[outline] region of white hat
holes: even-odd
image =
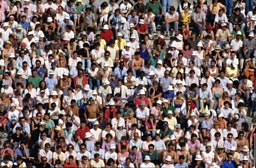
[[[3,22],[3,27],[5,27],[9,26],[9,25],[6,21],[4,24]]]
[[[172,160],[171,156],[168,155],[165,160],[167,161],[171,161]]]
[[[28,33],[28,37],[29,35],[33,35],[34,37],[34,32],[33,31],[29,31]]]
[[[127,42],[126,45],[126,47],[131,47],[131,43],[129,42]]]
[[[99,125],[99,122],[96,120],[93,125]]]
[[[150,159],[151,161],[150,156],[146,155],[144,160],[147,161],[145,160],[150,161]]]
[[[9,56],[9,58],[15,58],[15,54],[13,53],[12,52]]]
[[[157,63],[157,64],[161,64],[162,65],[163,64],[162,60],[158,60]]]
[[[242,160],[244,161],[248,161],[249,160],[248,156],[243,156]]]
[[[79,3],[78,2],[82,3],[82,0],[78,0],[75,2]]]
[[[92,95],[98,94],[97,91],[98,90],[93,90],[92,93]]]
[[[223,113],[221,113],[217,116],[220,118],[220,117],[224,117]]]
[[[254,37],[254,33],[252,32],[250,32],[249,35],[249,37]]]
[[[51,95],[56,96],[58,95],[56,91],[52,91],[51,94]]]
[[[110,147],[110,149],[116,149],[116,145],[115,144],[111,144]]]
[[[173,114],[173,111],[169,110],[168,110],[167,114]]]
[[[139,24],[144,24],[144,19],[140,19],[139,22]]]
[[[176,139],[175,135],[171,135],[170,138],[170,140],[176,140]]]
[[[121,32],[118,32],[117,35],[118,37],[122,37],[123,36]]]
[[[193,112],[189,115],[191,116],[195,116],[197,115]]]
[[[225,22],[221,24],[222,27],[227,26],[227,24]]]
[[[174,90],[171,84],[168,88],[168,90]]]
[[[183,36],[180,34],[179,33],[176,37],[177,39],[181,41],[182,39],[183,41]]]
[[[152,71],[150,71],[148,75],[151,76],[156,74]]]
[[[47,22],[52,22],[53,21],[52,17],[47,17]]]
[[[211,143],[207,143],[206,146],[207,147],[212,147]]]
[[[69,21],[70,17],[68,15],[64,17],[64,19],[68,19]]]
[[[103,85],[109,85],[111,83],[107,80],[106,79],[103,83]]]
[[[84,90],[89,91],[90,89],[90,88],[89,84],[87,84],[84,86]]]
[[[103,28],[104,30],[108,30],[109,29],[108,25],[104,25]]]
[[[203,45],[201,41],[199,41],[197,45],[199,47],[203,47]]]
[[[161,100],[157,100],[157,102],[156,103],[161,105],[162,103],[162,101]]]
[[[85,138],[89,138],[93,136],[92,135],[90,132],[86,132],[85,137]]]
[[[137,38],[136,37],[135,34],[132,34],[130,38],[133,39]]]
[[[238,30],[237,35],[242,35],[241,31],[239,31]]]
[[[54,74],[54,73],[51,69],[49,72],[50,75]]]
[[[168,99],[163,99],[163,101],[161,102],[165,103],[169,103]]]
[[[144,89],[142,89],[139,91],[139,95],[144,95],[145,93]]]
[[[226,44],[225,47],[225,49],[230,49],[232,47],[228,44]]]
[[[234,81],[230,80],[229,79],[228,84],[233,84],[233,82]]]
[[[249,148],[246,144],[242,149],[243,152],[249,152]]]
[[[121,18],[121,23],[125,23],[126,22],[126,18],[124,17]]]
[[[202,159],[201,155],[196,155],[195,161],[196,160],[202,160]]]
[[[130,29],[131,27],[135,27],[136,26],[132,23],[129,24]]]
[[[181,124],[176,124],[175,128],[181,128]]]
[[[63,75],[64,76],[69,76],[68,72],[64,72]]]
[[[192,55],[191,53],[192,56],[197,56],[197,51],[192,51]]]
[[[176,46],[174,42],[172,42],[170,46],[170,47],[175,48],[176,48]]]
[[[43,121],[42,121],[38,124],[41,125],[45,125],[47,124]]]

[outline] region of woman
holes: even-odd
[[[65,153],[66,157],[67,158],[72,155],[74,158],[74,160],[77,160],[77,152],[74,151],[74,146],[72,144],[68,144],[67,148]]]
[[[192,48],[190,44],[189,43],[185,43],[184,46],[184,50],[182,50],[183,56],[188,59],[190,59],[192,54],[193,49]]]
[[[61,106],[61,102],[59,98],[58,99],[58,95],[56,91],[52,91],[52,92],[49,99],[49,104],[55,103],[56,105],[56,107],[60,108]]]
[[[155,118],[157,121],[162,119],[162,114],[163,112],[161,110],[162,105],[162,101],[160,100],[159,100],[154,104],[156,105],[151,108],[151,113]]]
[[[186,103],[184,98],[183,97],[182,92],[178,91],[176,94],[176,98],[174,98],[173,102],[175,109],[176,112],[179,113],[180,116],[184,116],[185,118],[186,112]]]
[[[133,109],[129,110],[128,114],[128,118],[126,120],[126,126],[127,132],[131,129],[132,125],[137,123],[137,118],[133,116],[135,115],[135,114],[133,110],[131,110]]]
[[[227,102],[225,101],[231,102],[230,96],[229,96],[228,92],[224,91],[221,98],[219,98],[218,105],[219,110],[221,108],[224,106],[224,102]]]
[[[63,75],[63,77],[60,81],[60,87],[62,90],[64,95],[67,95],[68,89],[69,88],[71,87],[72,80],[71,79],[68,74],[68,73],[65,72]]]
[[[79,167],[87,168],[91,168],[90,162],[87,156],[82,156],[81,161],[79,163]]]
[[[37,94],[37,92],[32,83],[28,83],[27,89],[24,90],[24,95],[23,96],[27,94],[28,92],[30,94],[32,99],[36,98]]]
[[[226,155],[224,151],[224,147],[222,146],[217,146],[219,147],[215,149],[217,150],[214,157],[215,164],[216,163],[218,165],[222,165],[223,161],[226,159]]]
[[[151,144],[155,145],[155,143],[152,139],[152,138],[151,134],[148,134],[146,140],[147,141],[143,141],[142,146],[142,151],[144,152],[148,152],[149,151],[149,147],[148,149],[150,143]]]
[[[107,151],[111,150],[110,149],[111,144],[115,144],[115,141],[112,134],[111,133],[107,133],[103,141],[102,148],[103,150]]]
[[[146,122],[145,120],[146,133],[144,134],[148,134],[152,135],[153,139],[155,137],[156,133],[156,128],[157,124],[155,118],[155,117],[152,113],[151,115],[150,113],[149,118]]]
[[[127,157],[128,158],[129,157],[129,153],[127,149],[127,146],[123,145],[121,146],[121,150],[122,151],[118,152],[118,159],[117,157],[118,163],[119,165],[123,165],[125,162]]]
[[[49,89],[48,89],[45,81],[43,80],[39,83],[39,87],[37,89],[37,95],[39,95],[42,89],[43,90],[44,90],[46,95],[49,96],[50,94],[50,93]]]
[[[196,49],[197,56],[199,59],[200,61],[202,65],[205,54],[204,47],[202,41],[199,41],[197,44],[197,51]]]
[[[212,89],[212,93],[215,104],[214,102],[214,109],[216,109],[219,105],[219,103],[218,102],[222,95],[223,91],[223,89],[220,85],[220,81],[221,80],[217,79],[214,84],[213,88]]]
[[[2,57],[4,60],[4,62],[8,62],[9,57],[10,55],[15,53],[14,48],[12,46],[11,40],[10,42],[9,40],[5,42],[4,47],[2,53]]]
[[[130,149],[130,143],[126,136],[122,136],[120,142],[118,144],[118,152],[121,152],[122,148],[122,146],[126,146],[126,151],[129,151]]]
[[[31,123],[31,130],[33,131],[37,129],[39,129],[40,122],[42,121],[42,114],[41,113],[37,113],[35,118],[34,116]]]
[[[70,57],[72,56],[72,52],[73,54],[76,50],[77,52],[77,46],[78,48],[76,41],[76,40],[77,39],[74,38],[70,39],[70,40],[67,45],[68,55]]]

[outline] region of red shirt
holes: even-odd
[[[74,162],[72,163],[66,163],[64,164],[64,168],[77,168],[77,166]]]
[[[84,129],[80,128],[77,129],[77,132],[76,132],[79,137],[83,140],[85,139],[85,133],[90,131],[89,127],[87,126],[86,125]]]
[[[109,120],[110,119],[117,117],[116,116],[117,110],[118,112],[117,108],[108,108],[105,110],[105,114],[104,117]],[[112,112],[112,118],[110,118],[111,114]]]
[[[145,24],[142,25],[138,24],[136,26],[137,31],[140,32],[146,32],[148,29],[147,25]]]
[[[135,99],[135,103],[136,107],[140,107],[139,106],[142,100],[143,101],[144,101],[147,107],[149,106],[149,102],[148,97],[140,98],[142,97],[138,97],[136,98]]]
[[[102,31],[101,34],[101,38],[105,40],[107,43],[112,39],[113,39],[113,32],[109,29],[110,30]]]

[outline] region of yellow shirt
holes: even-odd
[[[100,47],[101,49],[105,49],[106,43],[107,42],[103,39],[101,39],[100,42]]]
[[[172,130],[174,130],[175,127],[177,123],[177,119],[174,117],[171,118],[171,119],[167,117],[165,117],[164,120],[165,121],[169,122],[168,123],[169,128]]]
[[[189,23],[191,15],[188,13],[182,12],[181,15],[181,22],[185,23]]]
[[[212,5],[214,4],[210,5],[210,10],[212,14],[217,14],[218,13],[220,9],[225,8],[225,6],[221,3],[217,3],[217,5],[215,6]]]
[[[126,40],[122,39],[121,39],[120,43],[120,47],[119,44],[119,42],[117,38],[115,41],[115,45],[120,48],[119,49],[119,50],[123,50],[126,44]]]

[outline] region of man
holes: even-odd
[[[40,149],[38,154],[38,158],[40,162],[42,158],[45,157],[47,158],[47,162],[51,164],[52,164],[53,153],[52,152],[50,149],[51,147],[49,143],[47,143],[44,145],[44,149]],[[43,134],[46,135],[46,133]]]
[[[168,113],[167,117],[164,118],[164,122],[165,120],[168,124],[168,128],[169,128],[173,131],[176,125],[177,125],[177,121],[176,117],[173,117],[173,111],[169,110],[168,111],[167,115]]]
[[[151,163],[158,164],[160,163],[158,159],[159,159],[157,150],[155,150],[155,146],[153,144],[149,144],[148,147],[149,151],[142,152],[144,153],[142,154],[146,157],[147,156],[149,156],[151,161],[153,162]]]
[[[202,153],[203,158],[203,162],[208,166],[211,167],[213,163],[215,156],[215,155],[211,148],[212,148],[212,147],[211,143],[207,143],[206,147],[206,151]]]
[[[233,134],[232,133],[228,133],[227,138],[228,139],[224,141],[224,147],[226,151],[230,151],[233,147],[236,151],[237,147],[237,143],[233,138]]]
[[[90,104],[86,106],[86,112],[84,113],[85,117],[85,119],[86,119],[90,122],[95,122],[97,119],[97,115],[99,112],[99,108],[97,104],[95,103],[95,99],[96,98],[92,97],[89,99],[90,103]]]
[[[108,45],[109,43],[114,37],[113,33],[111,29],[110,30],[108,25],[104,25],[103,27],[103,31],[101,31],[101,35],[100,33],[101,38],[105,40]]]
[[[210,109],[214,108],[213,107],[213,102],[214,104],[213,100],[212,93],[210,89],[208,89],[208,87],[207,83],[205,83],[202,85],[202,89],[201,87],[199,91],[200,103],[200,112],[204,112],[204,108],[206,104],[209,105]]]
[[[227,167],[230,168],[236,168],[237,166],[236,162],[235,161],[234,159],[233,161],[233,154],[232,153],[228,153],[227,155],[227,159],[223,162],[222,167],[223,168]]]
[[[146,155],[143,163],[141,163],[140,168],[155,168],[155,164],[151,162],[150,156]]]
[[[188,163],[185,162],[185,156],[184,155],[180,155],[179,157],[179,161],[175,166],[175,168],[182,168],[180,167],[184,168],[188,168]]]
[[[226,23],[222,23],[221,26],[221,28],[217,30],[216,35],[216,40],[218,44],[222,47],[225,47],[226,43],[227,45],[231,37],[231,34],[228,28],[227,29],[227,25]]]
[[[157,25],[161,26],[162,20],[162,16],[164,12],[164,9],[161,4],[158,0],[151,0],[151,1],[147,3],[146,7],[148,8],[146,9],[151,9],[152,11],[155,16],[156,27],[157,26],[159,26]]]
[[[55,87],[58,83],[57,79],[54,77],[54,73],[51,69],[49,72],[49,76],[45,78],[45,80],[47,87],[50,91],[52,91],[56,88]]]
[[[99,158],[101,157],[100,156],[97,152],[95,155],[94,153],[94,159],[92,159],[90,163],[92,167],[98,168],[103,167],[105,167],[105,164],[103,160]]]
[[[35,67],[32,71],[32,77],[31,75],[28,79],[28,83],[33,83],[31,84],[35,87],[33,88],[38,88],[41,81],[42,80],[40,76],[38,76],[37,68],[36,70]]]
[[[170,26],[172,30],[173,28],[174,30],[176,35],[178,32],[178,28],[179,24],[178,26],[179,22],[178,23],[179,19],[179,13],[175,11],[175,7],[173,6],[171,6],[168,14],[167,12],[165,13],[164,11],[165,15],[166,31],[166,35],[169,36],[170,34]]]
[[[172,83],[173,81],[169,74],[169,72],[167,69],[164,73],[164,75],[160,80],[160,86],[162,87],[163,91],[164,92],[168,91],[169,87]]]

